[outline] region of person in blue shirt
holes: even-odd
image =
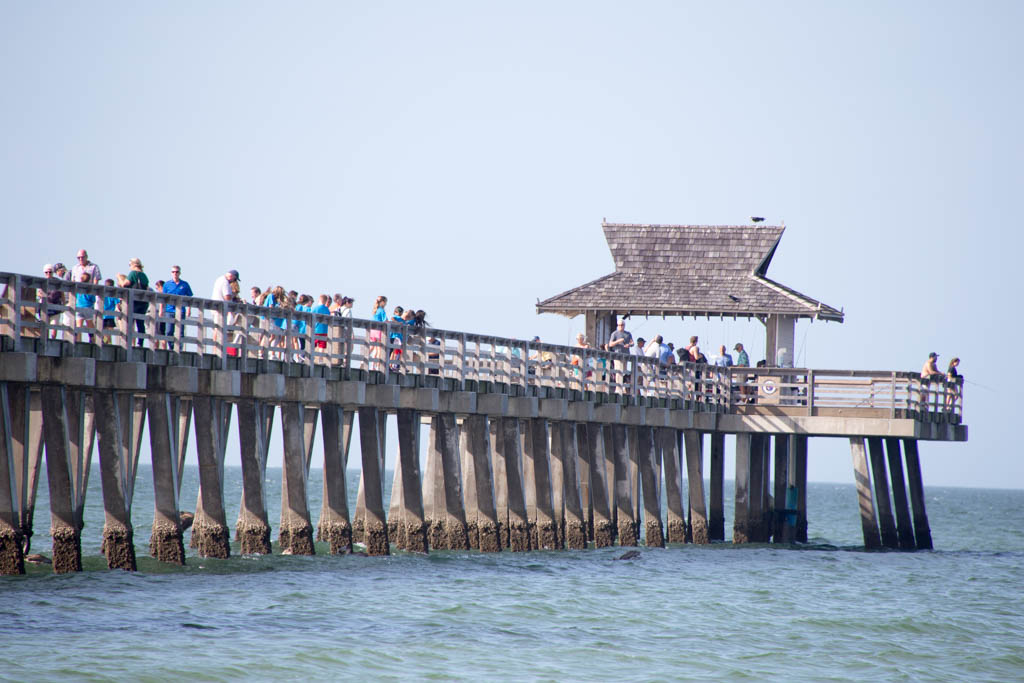
[[[180,278],[181,268],[175,264],[171,268],[171,279],[163,283],[162,293],[188,297],[195,296],[188,282]],[[158,322],[158,334],[162,336],[167,335],[173,337],[184,333],[184,323],[179,323],[177,332],[173,323]],[[164,306],[164,317],[182,319],[189,317],[189,308],[183,305],[180,316],[176,316],[176,307],[174,303],[169,303]],[[168,348],[174,350],[174,341],[168,341]]]
[[[80,292],[76,294],[76,322],[79,327],[91,328],[95,327],[95,313],[92,309],[95,307],[96,299],[95,295]],[[88,284],[91,280],[91,274],[87,271],[83,271],[80,276],[80,282]],[[89,334],[91,342],[93,339],[93,335]]]
[[[314,325],[314,345],[315,349],[327,349],[327,344],[326,340],[328,328],[327,324],[323,322],[316,322]],[[320,315],[331,315],[329,305],[331,298],[326,294],[319,295],[319,303],[312,308],[311,312]]]
[[[308,328],[307,321],[297,319],[293,321],[293,328],[298,336],[298,342],[300,351],[305,351],[306,337]],[[293,309],[298,312],[311,312],[312,297],[303,293],[298,298]],[[300,362],[304,362],[305,358],[298,357],[296,360]]]
[[[111,333],[105,331],[116,328],[116,317],[111,313],[117,310],[121,300],[117,297],[105,296],[103,308],[104,312],[102,323],[102,327],[104,331],[103,338],[105,343],[110,343],[111,339]],[[107,278],[104,282],[104,286],[111,287],[115,284],[113,279]],[[106,314],[111,311],[110,315]]]
[[[381,362],[380,369],[383,370],[384,349],[384,345],[380,343],[383,338],[383,333],[379,330],[371,330],[368,336],[368,341],[370,344],[369,355],[371,359]],[[374,321],[381,322],[387,321],[386,307],[388,300],[386,296],[381,295],[376,298],[372,318]],[[369,364],[369,370],[374,370],[374,362]]]

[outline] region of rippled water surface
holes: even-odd
[[[189,555],[187,568],[168,567],[146,557],[152,502],[150,473],[142,468],[133,509],[140,572],[107,571],[99,551],[102,505],[97,476],[92,479],[84,541],[86,572],[54,577],[47,567],[31,566],[27,577],[0,577],[0,678],[7,680],[194,680],[373,678],[691,680],[1024,680],[1024,491],[927,488],[935,552],[862,552],[854,486],[812,483],[808,495],[811,545],[800,549],[722,545],[643,550],[637,560],[615,561],[623,549],[494,554],[437,552],[424,556],[399,553],[386,558],[328,556],[320,543],[317,557],[275,556],[208,560]],[[40,489],[33,551],[49,553],[45,476]],[[274,527],[279,510],[280,471],[268,472],[268,502]],[[241,472],[228,470],[229,521],[237,514]],[[320,472],[313,472],[310,485],[314,519],[319,508]],[[182,488],[194,495],[196,471]]]

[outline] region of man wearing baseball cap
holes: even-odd
[[[920,378],[929,381],[941,381],[945,376],[938,370],[937,365],[938,354],[935,352],[931,352],[928,357],[921,371]]]

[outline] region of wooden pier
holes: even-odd
[[[101,545],[109,567],[132,570],[136,565],[131,509],[142,440],[148,434],[156,498],[149,552],[162,562],[185,563],[181,481],[185,462],[198,462],[200,481],[190,542],[200,556],[225,558],[233,549],[224,502],[224,464],[228,433],[238,430],[243,478],[242,504],[235,528],[235,552],[268,553],[271,547],[263,477],[276,418],[284,447],[280,547],[294,554],[315,553],[314,536],[336,553],[348,552],[357,541],[372,555],[432,549],[510,551],[724,541],[724,435],[736,435],[734,543],[807,541],[806,477],[809,437],[849,439],[866,548],[931,548],[918,449],[920,441],[967,441],[967,427],[962,422],[962,384],[926,383],[912,373],[776,368],[722,368],[687,363],[660,367],[655,359],[458,332],[273,309],[288,322],[283,330],[267,321],[268,308],[0,272],[0,574],[21,574],[32,529],[38,478],[44,458],[48,480],[54,572],[81,571],[82,510],[95,447],[98,451],[105,517]],[[45,303],[40,295],[53,290],[119,297],[124,303],[106,340],[96,328],[76,327],[75,309]],[[308,475],[316,430],[322,434],[324,464],[323,505],[315,528],[308,502]],[[398,455],[390,502],[383,499],[385,423],[389,418],[398,421]],[[357,503],[349,510],[345,479],[355,421],[359,421],[361,473]],[[425,471],[420,472],[421,428],[430,425]],[[325,349],[313,343],[316,323],[328,326]],[[308,323],[301,355],[294,320]],[[135,314],[134,302],[148,302],[147,312]],[[177,313],[163,316],[165,304],[173,304]]]

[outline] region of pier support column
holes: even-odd
[[[177,477],[178,447],[178,414],[179,402],[177,398],[165,392],[153,391],[146,395],[146,404],[148,415],[155,509],[150,544],[150,555],[160,561],[181,565],[185,565],[185,553],[178,506],[180,482]]]
[[[701,434],[695,430],[685,430],[684,435],[686,454],[690,528],[693,544],[709,544],[709,528],[706,509],[703,468],[703,439]]]
[[[557,549],[563,549],[565,545],[565,514],[563,462],[560,426],[558,422],[549,422],[548,431],[549,442],[548,451],[553,521],[555,526],[555,541]]]
[[[281,509],[279,543],[283,553],[286,549],[295,555],[314,555],[313,531],[308,506],[308,498],[306,488],[308,478],[307,459],[308,450],[306,437],[307,411],[316,411],[296,402],[286,402],[281,404],[283,443],[283,455]]]
[[[663,548],[665,544],[661,514],[661,498],[660,494],[661,468],[661,460],[659,452],[654,441],[653,429],[649,427],[636,427],[643,508],[646,546]]]
[[[486,415],[469,415],[463,421],[461,434],[463,467],[463,486],[467,523],[467,532],[470,538],[470,546],[485,552],[498,552],[501,548],[494,495],[493,477],[491,466],[489,429]]]
[[[899,542],[889,494],[889,487],[882,441],[881,437],[869,437],[867,441],[868,451],[874,483],[874,487],[882,547],[895,549],[899,547]]]
[[[604,430],[600,424],[581,424],[582,439],[578,438],[578,446],[587,461],[590,475],[590,483],[589,487],[593,517],[593,537],[596,548],[608,547],[614,544],[614,528],[611,521],[611,507],[609,502],[605,453]]]
[[[686,539],[686,514],[684,509],[683,488],[683,468],[679,440],[682,432],[669,428],[658,428],[655,433],[663,458],[665,478],[665,487],[667,510],[666,530],[668,543],[684,543]]]
[[[710,435],[710,471],[709,512],[708,529],[709,541],[724,541],[724,469],[725,433],[713,432]]]
[[[368,555],[386,555],[390,554],[387,524],[383,504],[383,482],[381,424],[384,414],[378,409],[370,407],[360,407],[358,411],[360,432],[362,475],[364,502],[362,525],[359,518],[360,511],[357,507],[356,525],[362,527],[365,546]]]
[[[470,548],[460,479],[458,432],[455,415],[451,413],[442,413],[433,416],[431,420],[427,480],[424,486],[424,498],[429,547],[436,549],[465,550]]]
[[[781,434],[775,434],[774,439],[772,490],[772,508],[770,512],[770,540],[775,543],[782,543],[783,535],[783,528],[786,517],[786,507],[789,459],[789,440],[787,435]]]
[[[747,433],[738,433],[736,437],[735,486],[734,500],[735,504],[733,536],[733,543],[737,544],[753,542],[750,510],[751,466],[752,435]]]
[[[591,490],[591,464],[588,456],[587,435],[587,423],[577,423],[575,427],[576,461],[576,468],[583,521],[586,541],[592,541],[594,537],[594,517],[593,502]]]
[[[322,432],[324,456],[323,489],[323,499],[317,532],[317,540],[329,542],[331,554],[342,554],[352,552],[352,530],[347,497],[347,467],[354,413],[334,404],[325,404],[322,408]]]
[[[794,456],[794,476],[797,500],[796,541],[800,543],[808,543],[807,498],[807,472],[808,436],[795,435],[791,437],[791,446]]]
[[[365,543],[364,532],[365,509],[364,488],[364,478],[361,472],[357,490],[355,513],[353,520],[353,541],[360,543]],[[378,438],[380,458],[379,463],[379,468],[383,479],[385,468],[384,458],[386,453],[386,433],[387,411],[380,411],[378,419]],[[389,525],[389,542],[391,529]]]
[[[910,500],[913,513],[916,545],[917,549],[924,549],[931,550],[933,546],[925,504],[925,497],[917,443],[917,439],[904,439],[904,447]]]
[[[853,462],[854,474],[858,497],[865,549],[875,549],[881,547],[881,543],[871,490],[871,480],[869,475],[864,442],[863,438],[850,438],[851,451]]]
[[[24,560],[24,538],[21,528],[22,502],[17,481],[23,473],[20,468],[16,467],[13,442],[16,429],[11,413],[10,392],[21,390],[8,383],[0,383],[0,575],[17,575],[25,573]]]
[[[392,490],[392,503],[388,521],[390,530],[394,523],[395,537],[391,540],[400,548],[411,552],[428,553],[428,543],[422,492],[422,479],[420,471],[420,431],[421,427],[420,412],[410,409],[399,409],[397,414],[399,447],[399,456],[396,464],[395,481]]]
[[[243,490],[236,528],[236,537],[242,554],[271,554],[271,530],[268,520],[265,487],[267,457],[275,410],[275,406],[253,399],[242,399],[237,402],[238,424]]]
[[[82,560],[80,534],[83,527],[84,504],[96,435],[95,415],[91,393],[45,384],[41,392],[44,421],[44,434],[51,512],[52,560],[55,574],[82,570]]]
[[[502,428],[503,430],[503,417],[491,417],[488,422],[489,450],[491,457],[491,468],[493,479],[498,535],[502,548],[506,549],[510,547],[509,509],[507,474],[502,453],[504,448]]]
[[[527,551],[531,549],[531,545],[522,469],[520,425],[518,418],[497,418],[494,434],[493,457],[497,467],[501,469],[506,492],[507,514],[504,518],[508,535],[508,547],[515,552]]]
[[[606,498],[610,514],[609,521],[611,525],[612,545],[617,538],[618,530],[617,521],[614,441],[612,425],[607,424],[600,425],[604,458],[604,465],[606,493]]]
[[[93,393],[99,439],[100,467],[105,514],[103,533],[102,552],[106,557],[108,567],[136,571],[136,561],[131,514],[131,503],[135,469],[130,461],[132,456],[133,399],[132,395],[118,396],[111,390],[100,390]]]
[[[576,424],[558,421],[552,424],[552,444],[557,439],[559,446],[556,459],[556,450],[552,447],[552,458],[553,470],[561,464],[562,493],[564,520],[563,526],[565,547],[569,549],[585,549],[587,544],[586,526],[583,512],[578,473],[576,467],[579,460],[578,453]]]
[[[20,505],[19,526],[22,534],[23,550],[26,555],[30,552],[36,497],[43,452],[43,435],[41,397],[38,389],[33,389],[30,384],[8,383],[9,416],[12,424],[11,437],[11,453],[13,457],[15,476],[15,486]]]
[[[226,432],[230,423],[231,404],[222,399],[204,395],[195,395],[192,402],[200,477],[199,492],[192,530],[192,541],[200,556],[223,559],[230,557],[230,540],[224,505],[224,461],[226,442]]]
[[[903,550],[914,550],[916,547],[904,475],[903,463],[900,442],[899,438],[886,438],[885,443],[891,478],[899,547]]]
[[[635,504],[633,483],[630,474],[631,467],[630,463],[631,453],[627,435],[632,435],[625,425],[612,425],[612,445],[614,460],[615,499],[617,522],[617,534],[620,546],[638,546],[639,531],[635,514]]]
[[[551,479],[549,461],[548,425],[546,420],[538,418],[524,420],[525,430],[523,441],[524,447],[524,471],[526,478],[526,492],[527,511],[532,534],[531,545],[537,549],[554,549],[558,547],[558,538],[553,509]]]

